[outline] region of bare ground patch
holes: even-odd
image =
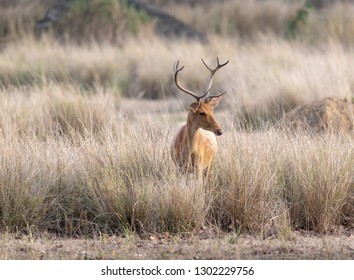
[[[118,236],[103,236],[91,239],[60,238],[48,235],[40,238],[20,237],[4,234],[0,235],[0,259],[63,259],[67,260],[76,259],[174,259],[301,259],[354,259],[354,234],[348,235],[335,235],[319,236],[301,233],[293,233],[291,240],[271,239],[265,239],[244,235],[238,236],[231,234],[205,238],[201,236],[194,235],[189,238],[164,236],[150,236],[146,238],[142,238],[135,236],[122,237]]]

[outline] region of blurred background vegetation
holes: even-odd
[[[44,32],[51,32],[58,38],[82,42],[95,39],[119,42],[129,35],[145,34],[152,30],[162,36],[173,37],[183,36],[205,40],[205,36],[216,35],[236,37],[244,39],[255,39],[261,34],[270,34],[285,38],[302,40],[312,43],[335,38],[346,44],[354,44],[354,1],[346,0],[245,0],[223,0],[219,1],[203,0],[199,1],[189,0],[142,0],[138,1],[128,0],[11,0],[0,0],[0,42],[2,43],[31,34],[38,36]]]
[[[343,58],[341,66],[336,66],[345,51],[345,57],[350,56],[354,41],[354,1],[350,0],[199,0],[13,0],[0,0],[0,86],[45,85],[49,82],[79,85],[83,88],[93,88],[98,85],[115,92],[120,96],[131,98],[163,99],[175,95],[172,66],[178,58],[195,64],[184,81],[186,85],[194,90],[204,87],[204,75],[195,57],[226,56],[233,61],[223,79],[215,83],[215,90],[230,90],[229,99],[234,92],[234,101],[228,102],[230,107],[238,106],[235,111],[241,111],[242,127],[258,127],[260,122],[276,122],[284,113],[307,101],[326,96],[331,92],[338,92],[337,84],[345,77],[349,80],[341,85],[339,97],[352,98],[351,89],[354,83],[349,74],[351,66],[347,58]],[[328,78],[317,78],[325,70]],[[326,67],[318,68],[324,62]],[[333,54],[327,56],[324,51]],[[294,66],[298,73],[294,75]]]

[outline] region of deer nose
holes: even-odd
[[[220,136],[221,135],[223,134],[223,130],[220,128],[216,130],[216,135]]]

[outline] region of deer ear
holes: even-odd
[[[189,110],[193,112],[194,113],[196,113],[199,108],[200,104],[200,102],[195,102],[191,104],[189,108]]]
[[[210,107],[214,109],[219,103],[221,101],[222,97],[221,95],[220,97],[210,98],[206,101],[208,103]]]

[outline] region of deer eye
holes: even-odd
[[[206,115],[205,112],[201,112],[199,113],[201,116],[205,116]]]

